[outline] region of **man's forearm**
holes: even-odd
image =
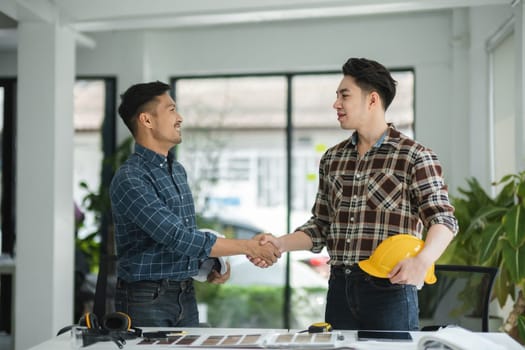
[[[210,257],[214,257],[238,255],[247,255],[260,258],[270,263],[275,262],[277,258],[281,255],[279,250],[274,245],[262,246],[257,242],[253,240],[231,239],[222,238],[218,237],[210,252]]]
[[[280,242],[280,248],[282,252],[296,251],[301,250],[312,250],[313,244],[311,237],[303,231],[295,231],[295,232],[285,235],[279,237],[278,239]]]
[[[247,240],[240,240],[221,238],[217,238],[217,239],[210,252],[210,257],[232,256],[235,255],[245,255],[250,251]]]
[[[423,250],[418,254],[418,258],[423,261],[425,265],[429,266],[435,262],[442,254],[445,250],[449,244],[453,237],[453,234],[447,226],[440,224],[435,224],[437,225],[432,225],[427,233]]]

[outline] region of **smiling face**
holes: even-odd
[[[355,82],[351,76],[344,76],[339,85],[336,92],[336,100],[333,105],[333,107],[337,113],[337,117],[342,129],[348,130],[359,129],[368,121],[369,111],[369,100],[370,94],[363,91]]]
[[[176,104],[169,94],[166,93],[156,97],[155,101],[152,100],[150,108],[145,109],[150,111],[142,112],[139,116],[139,122],[143,127],[143,145],[148,147],[162,154],[166,154],[168,150],[182,141],[181,126],[183,119],[176,109]]]
[[[160,101],[157,105],[153,120],[157,127],[152,129],[154,135],[159,142],[164,142],[171,143],[174,145],[181,143],[182,139],[181,134],[181,130],[182,116],[177,111],[175,102],[168,93],[166,93],[156,98]]]

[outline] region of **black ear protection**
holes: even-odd
[[[91,329],[101,329],[109,331],[131,331],[131,320],[130,316],[122,312],[115,312],[107,314],[103,317],[100,323],[96,315],[88,312],[81,317],[78,323],[80,326],[84,326]]]
[[[130,331],[131,329],[131,320],[130,316],[122,312],[116,312],[105,315],[102,320],[102,328],[109,330]]]
[[[88,328],[83,336],[85,345],[88,345],[98,341],[111,340],[117,344],[121,348],[126,343],[125,339],[131,339],[142,336],[142,330],[136,327],[132,327],[130,316],[122,312],[114,312],[105,315],[100,322],[95,314],[87,312],[79,320],[78,325]],[[58,333],[57,336],[70,330],[73,326],[63,327]]]
[[[117,333],[117,332],[122,336],[129,339],[142,336],[142,331],[140,328],[132,327],[131,319],[130,316],[122,312],[114,312],[105,315],[100,322],[98,320],[95,314],[91,313],[87,313],[82,316],[79,321],[79,325],[92,329],[99,329],[103,331]]]
[[[104,316],[102,320],[101,328],[111,332],[120,332],[120,335],[127,339],[130,339],[142,336],[142,330],[137,327],[132,327],[131,317],[125,313],[121,312],[114,312]]]
[[[89,329],[99,329],[100,327],[97,316],[95,314],[88,312],[83,315],[79,320],[78,325],[87,327]]]

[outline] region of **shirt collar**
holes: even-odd
[[[135,153],[136,153],[145,160],[159,167],[165,167],[168,163],[168,159],[174,159],[173,151],[172,153],[171,149],[168,153],[168,158],[151,150],[135,142]]]
[[[389,134],[389,130],[392,128],[394,128],[392,124],[388,124],[388,127],[378,140],[375,143],[372,147],[373,148],[379,148],[383,143],[387,137],[387,134]],[[356,130],[351,136],[351,137],[350,141],[353,146],[357,146],[358,140],[358,134]]]

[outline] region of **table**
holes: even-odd
[[[376,349],[374,350],[385,349],[393,350],[398,349],[417,349],[418,340],[423,336],[434,332],[410,332],[413,338],[413,342],[400,342],[358,341],[356,338],[356,331],[333,331],[335,335],[343,336],[344,340],[338,341],[335,346],[342,346],[359,350]],[[296,334],[298,330],[268,329],[246,329],[224,328],[186,328],[182,330],[188,335],[235,335],[258,334],[270,335],[275,334]],[[31,350],[60,350],[73,349],[70,332],[60,335],[31,348]],[[509,350],[522,350],[525,349],[505,333],[475,333],[498,344]],[[128,340],[124,346],[124,350],[150,350],[155,349],[159,350],[164,349],[204,349],[205,347],[189,347],[166,345],[141,345],[137,344],[143,339],[135,339],[133,340]],[[117,345],[110,341],[96,343],[85,348],[88,350],[118,350]],[[158,329],[144,328],[144,332],[155,331]],[[183,329],[177,328],[171,328],[172,332],[179,332]],[[221,349],[227,349],[224,347],[220,347]]]

